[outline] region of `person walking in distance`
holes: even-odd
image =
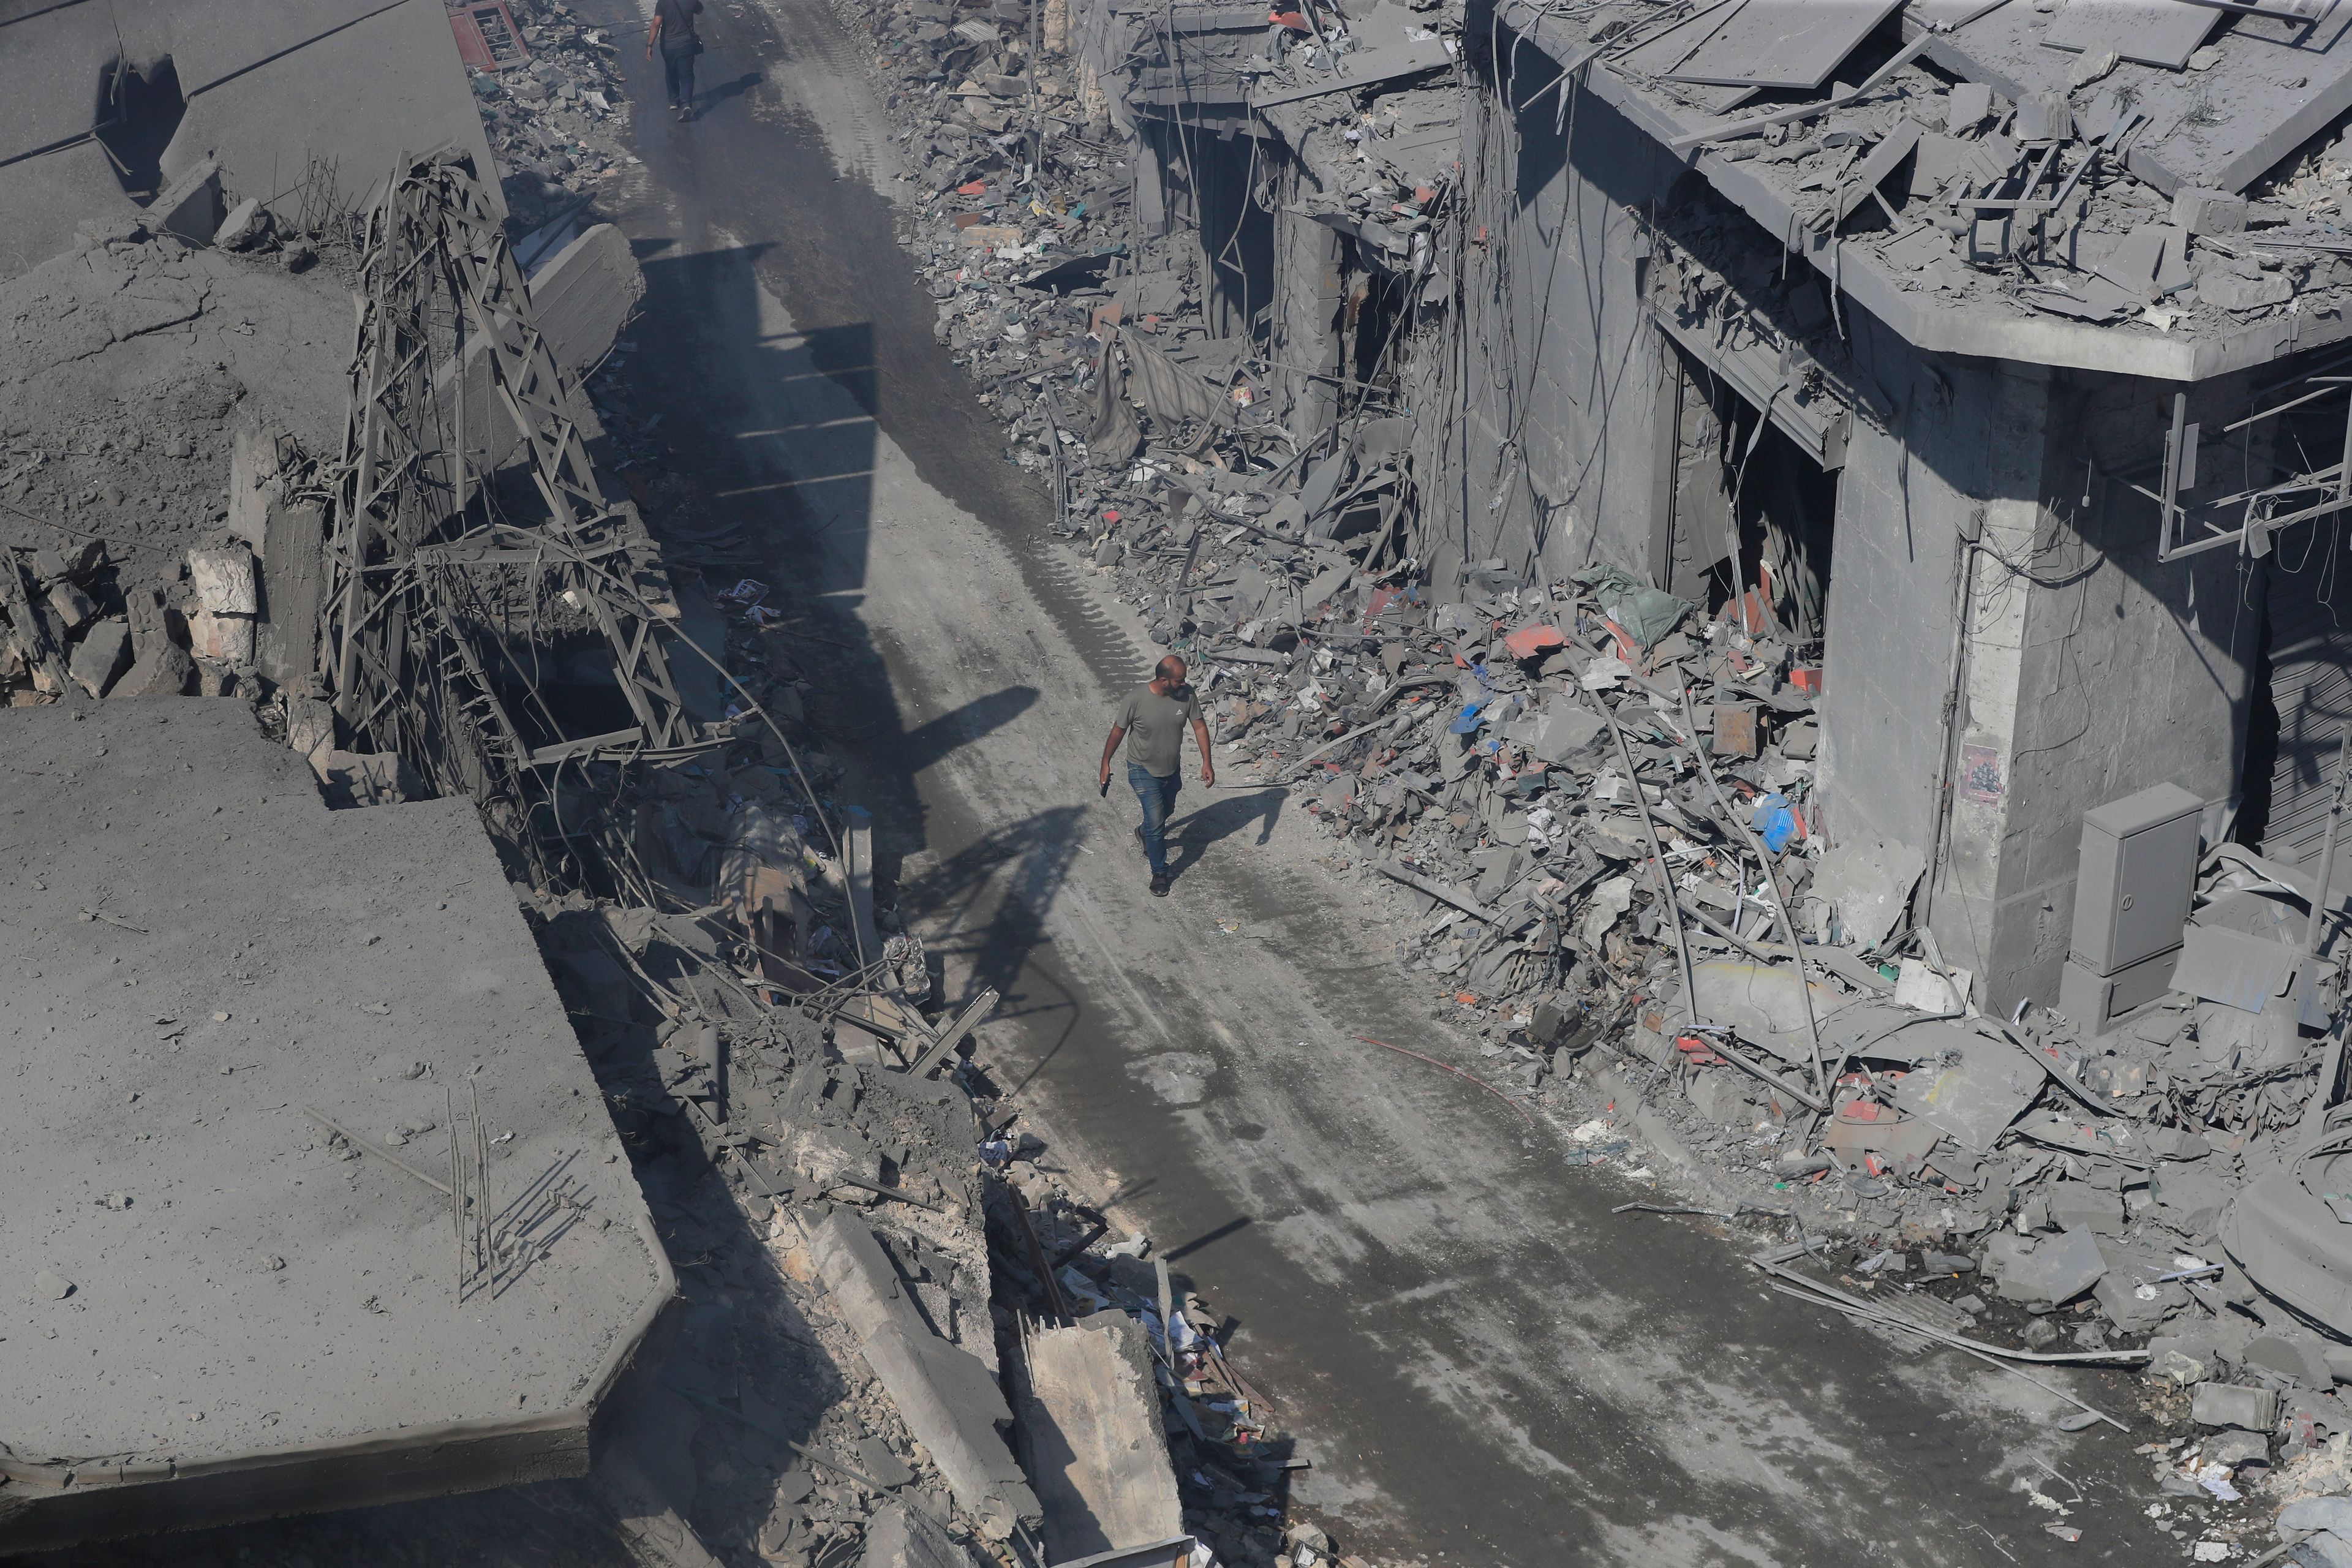
[[[703,50],[698,35],[696,17],[703,9],[703,0],[656,0],[648,37],[646,58],[649,61],[657,47],[662,54],[669,106],[676,119],[683,122],[691,119],[694,95],[695,59]]]
[[[1151,870],[1150,892],[1165,898],[1171,885],[1166,858],[1165,832],[1181,786],[1181,757],[1183,730],[1189,722],[1200,752],[1200,777],[1204,787],[1215,784],[1209,733],[1196,696],[1186,682],[1187,668],[1182,658],[1171,655],[1160,659],[1149,684],[1131,692],[1119,707],[1102,753],[1098,783],[1106,791],[1111,775],[1112,760],[1122,740],[1129,737],[1127,775],[1141,804],[1142,820],[1137,831]]]

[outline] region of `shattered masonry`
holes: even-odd
[[[2352,434],[2345,373],[2352,8],[2340,0],[2112,7],[1960,0],[1118,5],[1104,0],[840,0],[877,58],[922,188],[908,234],[958,355],[1067,540],[1192,667],[1235,774],[1291,791],[1392,913],[1394,952],[1444,1018],[1484,1033],[1477,1082],[1566,1120],[1573,1159],[1674,1161],[1706,1215],[1750,1233],[1773,1286],[1883,1331],[2000,1362],[2125,1369],[2068,1421],[2147,1434],[2151,1486],[2226,1555],[2274,1527],[2352,1553],[2352,1205],[2345,1187],[2345,654],[2332,605]],[[968,1051],[995,997],[940,998],[831,760],[751,543],[698,503],[628,384],[635,268],[594,196],[628,159],[617,38],[550,0],[402,1],[300,37],[216,4],[182,32],[66,5],[0,24],[12,142],[0,151],[0,673],[18,791],[99,824],[9,851],[57,918],[13,955],[69,996],[54,925],[183,988],[125,1033],[156,1098],[182,1096],[174,1058],[294,1074],[305,1059],[195,997],[193,938],[119,906],[107,802],[196,762],[289,825],[223,842],[306,883],[343,839],[370,865],[492,863],[513,883],[585,1061],[483,1029],[446,1062],[375,1052],[236,1142],[333,1176],[356,1227],[451,1240],[450,1293],[561,1279],[651,1228],[654,1311],[618,1300],[545,1420],[498,1414],[491,1463],[337,1479],[363,1413],[266,1409],[266,1385],[172,1422],[43,1383],[56,1368],[0,1361],[31,1394],[0,1457],[1,1549],[596,1471],[558,1506],[652,1560],[701,1560],[679,1496],[767,1556],[1055,1563],[1155,1534],[1192,1559],[1314,1568],[1329,1539],[1267,1522],[1286,1458],[1271,1405],[1224,1357],[1202,1298],[1061,1176]],[[635,1183],[509,1185],[572,1120],[502,1084],[588,1067]],[[386,1018],[394,1000],[205,948],[282,1036],[321,1005]],[[146,1323],[135,1279],[59,1256],[31,1271],[32,1310]],[[433,922],[408,890],[315,920],[358,952]],[[126,1174],[40,1247],[88,1258],[152,1196]],[[688,1308],[668,1356],[640,1367],[677,1262],[758,1311]],[[436,1353],[369,1326],[403,1300],[334,1290],[318,1311],[398,1363]],[[783,1479],[677,1473],[707,1423]],[[240,1232],[250,1292],[300,1287],[308,1259]],[[183,1129],[164,1163],[193,1188],[231,1155]],[[1108,1396],[1116,1429],[1079,1452],[1071,1411]],[[254,1501],[249,1475],[287,1465],[303,1494]],[[488,1387],[451,1385],[436,1415],[463,1425]],[[133,1109],[93,1113],[89,1140],[132,1136]]]

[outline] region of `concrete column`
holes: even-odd
[[[2052,1004],[2071,934],[2081,819],[2086,810],[2164,781],[2214,802],[2214,821],[2238,791],[2248,690],[2259,627],[2259,585],[2242,585],[2238,558],[2226,551],[2159,565],[2154,506],[2085,464],[2091,453],[2120,467],[2151,458],[2160,440],[2159,388],[2141,382],[2007,363],[1909,360],[1907,412],[1853,443],[1842,496],[1830,600],[1822,793],[1835,839],[1889,838],[1928,856],[1929,921],[1948,962],[1975,971],[1979,1005],[2005,1012],[2023,996]],[[2197,395],[2218,409],[2243,390],[2214,386]],[[1956,644],[1953,626],[1964,571],[1966,615]]]
[[[1272,358],[1289,368],[1280,374],[1287,409],[1286,423],[1295,437],[1302,442],[1328,426],[1336,417],[1339,403],[1338,384],[1307,373],[1334,375],[1343,373],[1339,318],[1342,290],[1339,236],[1333,230],[1300,215],[1286,201],[1274,216],[1276,290],[1272,336]]]

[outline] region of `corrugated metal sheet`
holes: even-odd
[[[2292,864],[2315,863],[2321,854],[2337,750],[2352,714],[2352,570],[2348,572],[2332,530],[2316,533],[2306,554],[2292,537],[2270,561],[2266,605],[2271,629],[2271,694],[2279,716],[2278,745],[2263,853]]]

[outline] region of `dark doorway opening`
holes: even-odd
[[[159,195],[163,183],[161,160],[184,118],[185,107],[174,65],[167,55],[142,71],[120,59],[110,67],[102,87],[95,136],[110,155],[117,176],[126,193],[143,205]]]
[[[1662,411],[1662,524],[1653,550],[1653,577],[1669,591],[1697,604],[1711,618],[1743,619],[1749,633],[1784,639],[1802,662],[1811,662],[1824,638],[1838,478],[1751,403],[1677,347],[1670,347],[1668,400]]]

